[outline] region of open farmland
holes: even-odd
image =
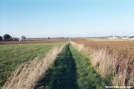
[[[44,44],[27,44],[3,45],[0,46],[8,46],[5,48],[13,52],[9,52],[6,55],[10,54],[8,58],[6,60],[9,61],[11,64],[7,65],[5,64],[1,67],[6,66],[2,71],[4,71],[3,75],[6,75],[5,80],[8,78],[8,80],[3,82],[2,81],[1,87],[4,83],[4,87],[1,89],[37,89],[43,87],[41,88],[58,89],[93,89],[91,88],[98,89],[102,89],[106,86],[104,85],[108,85],[112,84],[105,79],[100,76],[91,65],[87,57],[85,56],[80,52],[75,49],[70,43],[66,44],[61,52],[60,53],[59,49],[55,50],[52,50],[49,54],[49,56],[47,53],[49,50],[55,47],[55,45],[62,45],[65,43],[48,43]],[[22,59],[18,57],[20,51],[20,55],[22,54],[26,54],[28,55],[23,55]],[[16,52],[18,53],[14,57],[15,53],[12,57],[11,54],[11,53]],[[14,71],[10,77],[9,76],[12,70],[13,71]],[[13,62],[16,65],[12,67],[11,65],[12,65]],[[49,58],[52,57],[56,52],[56,54],[53,58]],[[9,73],[5,74],[6,71],[9,71]],[[59,50],[60,54],[58,55],[57,51],[58,52]],[[18,69],[14,69],[18,66],[19,66]],[[46,58],[43,57],[47,54]],[[50,59],[55,59],[51,61],[50,60]],[[24,64],[20,64],[23,62],[24,62]],[[21,59],[20,61],[17,59]],[[33,56],[33,58],[30,57]],[[38,48],[38,53],[37,51]],[[9,57],[9,60],[7,60],[8,59]],[[31,59],[30,61],[28,60]],[[5,79],[0,79],[3,80]]]
[[[69,40],[67,39],[45,39],[43,40],[30,40],[26,41],[28,40],[22,41],[0,41],[0,45],[7,44],[29,44],[42,43],[50,43],[63,42],[67,42]]]
[[[36,57],[38,57],[39,60],[45,57],[46,53],[50,52],[48,51],[50,50],[56,46],[59,46],[64,44],[66,43],[44,43],[40,44],[42,43],[39,43],[35,44],[18,44],[4,45],[0,45],[0,87],[3,86],[3,85],[12,72],[18,67],[21,63],[26,62],[30,60],[32,60]],[[56,42],[58,42],[57,40]]]
[[[134,41],[93,41],[89,41],[85,39],[72,39],[72,45],[73,43],[75,47],[86,54],[90,59],[91,64],[93,65],[98,73],[101,74],[102,77],[106,78],[106,79],[111,81],[113,85],[117,85],[124,86],[126,85],[131,86],[129,85],[134,86]]]
[[[39,81],[37,85],[34,89],[37,89],[42,87],[44,89],[104,89],[105,87],[105,85],[110,85],[110,82],[108,82],[104,79],[98,74],[96,72],[92,66],[91,65],[87,57],[86,57],[81,53],[76,50],[72,45],[68,44],[63,48],[63,50],[60,55],[59,55],[54,63],[54,64],[47,72],[44,78]]]
[[[105,89],[107,85],[108,86],[113,86],[111,85],[118,86],[133,86],[134,82],[134,69],[133,71],[134,67],[133,55],[132,57],[133,52],[129,53],[131,54],[129,57],[126,50],[129,50],[133,48],[133,41],[121,41],[121,43],[118,41],[89,41],[85,39],[71,39],[71,41],[67,43],[63,42],[59,43],[48,43],[26,44],[20,44],[0,45],[1,49],[2,47],[0,54],[1,58],[0,62],[1,84],[2,89]],[[120,52],[125,52],[124,54]]]

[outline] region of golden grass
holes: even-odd
[[[21,64],[12,74],[8,79],[4,85],[2,89],[33,89],[37,83],[45,74],[45,73],[51,66],[55,60],[57,56],[62,50],[64,46],[64,45],[61,46],[55,47],[47,53],[46,57],[40,60],[39,60],[37,56],[34,60],[31,60],[28,62]]]
[[[118,85],[122,86],[126,85],[131,86],[129,85],[134,86],[134,65],[132,64],[130,59],[126,57],[120,57],[120,55],[114,54],[109,54],[106,49],[91,49],[91,48],[86,46],[85,48],[84,44],[73,42],[71,40],[71,43],[75,48],[84,53],[89,57],[91,63],[95,68],[98,73],[103,77],[105,77],[103,78],[110,77],[111,75],[112,79],[111,81],[113,85]],[[131,69],[131,71],[128,70]],[[126,82],[127,79],[127,84]]]

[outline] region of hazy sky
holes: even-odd
[[[19,37],[23,35],[27,37],[86,37],[99,36],[120,35],[134,35],[134,0],[0,0],[0,35],[3,35],[2,36],[7,33],[14,37]]]

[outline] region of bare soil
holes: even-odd
[[[32,41],[34,40],[30,41],[2,41],[1,40],[0,45],[13,44],[28,44],[41,43],[52,43],[63,42],[67,42],[69,40],[67,39],[47,39],[43,40],[38,40]]]

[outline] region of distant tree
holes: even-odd
[[[134,38],[134,36],[130,36],[129,38]]]
[[[25,36],[21,36],[22,40],[25,40],[27,38]]]
[[[13,38],[12,37],[8,40],[13,41]]]
[[[2,41],[2,36],[0,36],[0,41]]]
[[[17,41],[19,41],[19,38],[15,38],[14,40]]]
[[[4,37],[5,40],[10,40],[11,36],[9,34],[5,34]]]
[[[47,38],[50,39],[50,37]]]

